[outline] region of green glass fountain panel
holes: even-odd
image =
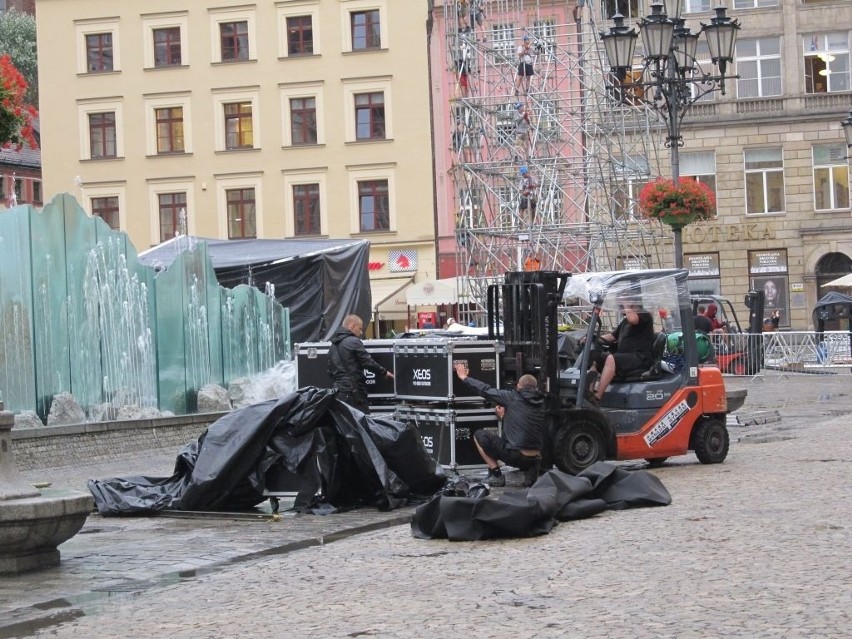
[[[29,207],[18,207],[12,210],[0,213],[0,329],[2,333],[0,344],[0,390],[6,409],[11,411],[34,410],[36,402],[32,309],[32,279],[29,224],[30,216]]]
[[[187,413],[186,370],[184,359],[185,348],[183,322],[183,266],[184,254],[179,254],[168,270],[161,271],[157,276],[155,282],[156,303],[157,353],[159,368],[159,393],[161,410],[169,410],[176,414],[183,414]]]

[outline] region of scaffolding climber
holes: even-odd
[[[515,128],[514,161],[520,162],[528,160],[530,141],[530,130],[531,124],[529,112],[524,103],[519,102],[515,104],[514,124]]]
[[[529,35],[524,35],[521,43],[517,49],[518,66],[515,81],[515,96],[518,96],[520,91],[523,91],[523,95],[527,96],[529,92],[531,78],[534,74],[533,61],[533,52],[531,40]]]
[[[463,32],[468,32],[471,30],[470,23],[468,19],[470,8],[470,4],[469,0],[457,0],[458,14],[458,20],[459,30]]]
[[[473,8],[472,12],[474,21],[476,26],[481,28],[484,24],[485,16],[484,8],[485,0],[474,0]]]
[[[469,97],[469,77],[471,70],[471,46],[466,35],[461,35],[459,39],[459,48],[455,63],[457,83],[456,84],[456,91],[457,97]]]
[[[529,208],[530,212],[530,223],[532,224],[535,218],[537,206],[537,189],[538,185],[536,180],[529,170],[527,166],[523,165],[519,170],[520,176],[518,186],[520,194],[519,212],[521,217],[525,217],[525,213]]]

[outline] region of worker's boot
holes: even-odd
[[[499,467],[493,469],[489,469],[487,478],[482,482],[491,487],[504,487],[506,484],[506,479]]]

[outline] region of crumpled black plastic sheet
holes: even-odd
[[[414,427],[385,418],[367,416],[339,400],[333,390],[306,387],[279,399],[255,404],[232,412],[213,423],[196,441],[189,443],[179,452],[173,475],[167,478],[135,477],[89,480],[88,486],[101,515],[135,515],[167,510],[203,511],[248,509],[264,501],[268,480],[285,475],[298,489],[297,505],[324,512],[366,505],[388,510],[403,506],[413,495],[432,495],[447,482],[443,469],[428,455]]]
[[[411,524],[412,533],[416,538],[432,539],[436,538],[465,541],[499,538],[532,537],[548,533],[558,522],[590,517],[606,510],[617,510],[636,507],[669,505],[672,497],[656,475],[640,470],[627,470],[612,463],[597,462],[575,477],[554,469],[546,472],[529,489],[505,492],[497,498],[437,495],[428,502],[417,508]]]

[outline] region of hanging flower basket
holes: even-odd
[[[708,185],[686,177],[676,183],[671,180],[661,178],[644,185],[639,196],[639,207],[643,216],[650,219],[657,219],[674,228],[681,228],[695,221],[711,219],[716,215],[716,204],[715,195]]]

